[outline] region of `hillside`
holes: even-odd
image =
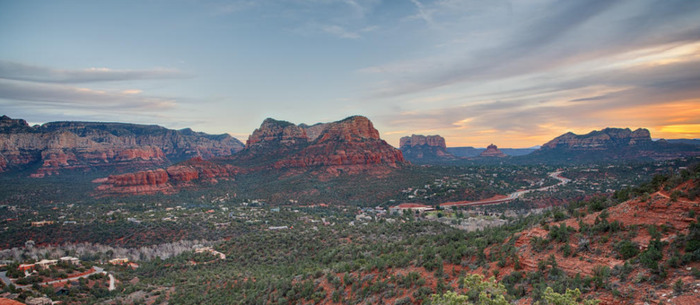
[[[462,298],[477,303],[480,291],[489,292],[488,299],[527,304],[569,295],[580,301],[597,299],[603,304],[649,303],[698,304],[700,296],[696,289],[700,282],[700,188],[698,166],[688,170],[683,170],[672,176],[658,176],[640,187],[618,191],[611,197],[598,197],[509,222],[505,225],[467,233],[405,212],[397,221],[369,222],[360,226],[345,226],[315,223],[309,218],[289,229],[261,231],[227,241],[217,247],[228,259],[206,268],[192,269],[186,260],[170,260],[171,268],[158,274],[169,281],[180,281],[186,288],[172,292],[167,296],[172,303],[224,302],[241,299],[245,303],[341,304],[345,303],[426,304],[432,299],[439,304],[452,304],[444,300]],[[147,278],[153,268],[149,264],[135,273],[141,278]],[[279,215],[294,218],[295,212],[291,211]],[[493,275],[499,283],[484,279]],[[577,291],[583,295],[575,297]]]
[[[53,122],[35,126],[29,126],[26,121],[2,116],[0,120],[0,172],[32,170],[32,177],[40,178],[49,175],[56,175],[66,170],[81,171],[107,170],[121,172],[167,165],[194,157],[210,158],[231,155],[244,148],[241,142],[227,134],[211,135],[186,129],[174,130],[155,125],[143,125],[120,123],[80,122]]]

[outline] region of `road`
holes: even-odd
[[[108,275],[110,280],[109,285],[108,291],[112,291],[116,289],[115,284],[115,278],[110,272]]]
[[[449,208],[455,206],[470,206],[487,205],[498,204],[515,200],[516,199],[527,193],[535,191],[546,191],[555,187],[569,183],[571,180],[567,178],[561,176],[562,171],[558,171],[549,173],[549,177],[553,178],[559,181],[557,184],[536,189],[522,190],[511,193],[505,198],[497,199],[486,200],[476,201],[469,201],[449,202],[439,205],[445,208]]]
[[[102,273],[105,269],[98,267],[93,267],[93,272],[86,274],[78,276],[70,277],[64,279],[60,279],[51,281],[38,283],[40,286],[51,285],[57,283],[70,281],[75,280],[81,278],[86,278],[94,274]],[[10,284],[14,284],[16,288],[23,289],[27,289],[32,287],[32,285],[18,285],[13,283],[6,275],[6,272],[0,272],[0,280],[2,280],[5,285],[9,286]]]

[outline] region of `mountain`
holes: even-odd
[[[120,123],[82,122],[53,122],[30,127],[25,120],[1,116],[0,121],[0,171],[23,170],[30,169],[35,170],[31,177],[41,177],[58,174],[65,170],[76,170],[87,171],[99,169],[122,171],[167,165],[194,157],[209,158],[234,154],[244,148],[241,142],[227,134],[211,135],[186,129],[174,130],[155,125],[143,125]]]
[[[247,161],[247,164],[239,164],[243,166],[271,167],[276,169],[285,168],[303,168],[333,166],[375,165],[385,165],[393,167],[406,163],[402,153],[380,139],[379,133],[373,126],[370,120],[362,116],[352,116],[340,121],[314,125],[317,131],[305,126],[298,126],[285,121],[280,121],[269,118],[264,121],[260,128],[256,129],[247,141],[247,147],[238,155],[232,158],[233,162]]]
[[[485,148],[463,147],[447,147],[446,149],[448,153],[458,157],[476,157],[486,150]],[[500,151],[509,156],[522,156],[527,155],[537,150],[539,147],[534,148],[499,148]]]
[[[531,161],[556,162],[586,162],[640,160],[661,160],[700,155],[700,147],[693,145],[681,143],[673,143],[665,141],[652,141],[650,133],[647,129],[640,128],[633,131],[628,128],[606,128],[599,131],[593,131],[584,135],[579,135],[569,132],[558,137],[546,143],[542,147],[525,158]]]
[[[499,150],[497,146],[493,144],[490,144],[485,151],[484,151],[478,156],[483,157],[506,157],[507,155],[500,150]]]
[[[665,139],[667,140],[662,139],[659,141],[666,141],[669,143],[677,143],[688,144],[693,145],[700,146],[700,139]]]
[[[181,187],[204,181],[216,183],[218,179],[233,180],[237,175],[274,170],[290,170],[290,175],[311,172],[321,175],[332,177],[345,173],[349,174],[360,173],[370,174],[383,173],[409,163],[405,161],[401,152],[379,138],[379,133],[368,118],[360,116],[352,116],[340,121],[315,125],[311,127],[268,118],[249,136],[245,148],[235,155],[204,160],[190,160],[160,170],[114,175],[100,181],[104,183],[97,189],[104,194],[131,194],[170,193]],[[312,130],[310,138],[306,130]]]
[[[403,153],[404,157],[408,160],[415,163],[420,163],[440,161],[450,161],[458,159],[458,158],[446,151],[445,139],[438,135],[413,135],[400,138],[400,149]]]

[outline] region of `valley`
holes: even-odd
[[[695,300],[699,295],[691,291],[700,276],[695,240],[699,208],[698,157],[692,152],[681,158],[636,159],[587,162],[540,162],[539,156],[503,156],[495,145],[482,157],[462,159],[445,154],[416,165],[404,160],[401,152],[383,141],[367,118],[355,116],[340,121],[307,126],[267,118],[239,152],[225,156],[197,156],[171,164],[131,165],[145,169],[133,171],[98,166],[85,170],[64,167],[47,176],[35,175],[45,162],[29,163],[23,168],[11,167],[0,176],[0,257],[6,277],[2,296],[21,301],[43,298],[77,304],[189,304],[214,303],[267,304],[437,304],[452,291],[473,299],[475,285],[489,285],[491,276],[503,286],[499,293],[508,301],[537,302],[569,290],[582,292],[581,302],[596,299],[607,305],[619,302]],[[413,156],[444,150],[444,139],[414,135],[402,145],[414,149]],[[39,263],[74,256],[80,266],[57,265],[17,272],[21,266]],[[586,147],[561,154],[590,154]],[[671,254],[650,257],[651,248]],[[419,151],[422,144],[436,147]]]

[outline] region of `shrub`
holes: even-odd
[[[626,260],[636,256],[639,252],[638,245],[635,243],[629,240],[625,240],[618,242],[615,246],[615,248],[619,255],[623,260]]]

